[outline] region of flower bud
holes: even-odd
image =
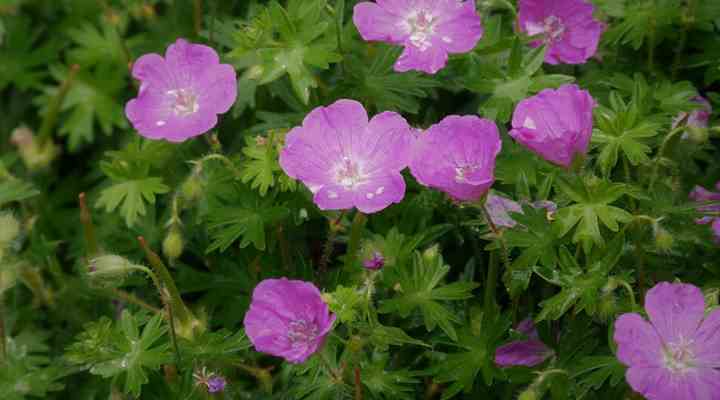
[[[518,395],[518,400],[538,400],[539,398],[537,391],[534,387],[530,386],[525,390]]]
[[[348,349],[353,353],[359,353],[362,351],[364,343],[363,339],[359,336],[356,335],[352,336],[348,342]]]
[[[369,258],[364,258],[362,263],[364,268],[371,270],[378,270],[382,268],[385,264],[385,260],[382,254],[375,250]]]
[[[8,213],[0,214],[0,248],[5,247],[11,242],[19,235],[20,231],[20,224],[12,214]]]
[[[202,178],[199,173],[193,172],[183,183],[181,187],[181,192],[184,200],[188,202],[193,202],[197,200],[202,196],[203,186],[203,182]]]
[[[169,259],[173,260],[178,258],[182,254],[184,246],[184,240],[180,231],[180,229],[173,225],[170,229],[162,244],[163,254]]]
[[[50,141],[43,144],[35,137],[33,132],[25,126],[17,127],[12,133],[10,142],[16,145],[23,162],[29,170],[34,171],[47,168],[52,161],[58,156],[60,148]]]
[[[655,230],[654,234],[655,238],[655,242],[657,249],[661,251],[666,252],[672,249],[674,242],[674,237],[665,229],[659,226]]]
[[[699,127],[688,125],[683,138],[686,138],[692,142],[696,144],[702,144],[708,141],[709,137],[709,133],[707,128],[703,127]]]
[[[88,267],[88,277],[93,284],[103,287],[116,287],[121,285],[126,277],[134,270],[140,267],[131,263],[126,259],[120,256],[114,255],[104,255],[92,259]]]

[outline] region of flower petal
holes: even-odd
[[[664,342],[668,344],[694,337],[703,317],[705,303],[703,295],[698,287],[688,284],[661,282],[648,291],[645,300],[645,308],[653,325]]]
[[[503,367],[516,366],[526,366],[530,367],[535,366],[543,362],[553,354],[552,350],[547,347],[544,343],[538,340],[527,340],[525,341],[515,341],[499,347],[496,351],[495,356],[495,363]]]
[[[628,366],[639,367],[658,367],[662,366],[662,342],[654,327],[645,320],[637,313],[628,313],[620,316],[615,323],[614,341],[618,344],[617,357],[622,363]]]
[[[717,309],[705,318],[697,332],[693,340],[694,346],[694,351],[698,360],[703,366],[715,368],[720,368],[720,309]]]
[[[354,206],[364,213],[373,213],[383,209],[394,203],[398,203],[404,198],[405,190],[405,181],[399,173],[395,173],[379,176],[373,176],[367,183],[360,185],[355,189],[354,200]]]

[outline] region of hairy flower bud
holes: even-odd
[[[38,140],[30,129],[24,126],[20,126],[13,131],[11,135],[11,143],[17,146],[20,156],[27,168],[33,171],[40,170],[48,167],[51,162],[58,156],[60,148],[50,141],[43,144]]]
[[[188,202],[193,202],[197,200],[202,196],[203,186],[203,182],[202,178],[198,172],[194,172],[181,184],[181,192],[184,200]]]
[[[125,279],[133,270],[138,269],[138,265],[133,264],[128,260],[120,256],[114,255],[105,255],[94,258],[90,262],[88,268],[88,277],[91,283],[103,287],[116,287],[121,285]]]
[[[168,258],[172,260],[176,259],[182,254],[184,246],[184,240],[179,228],[173,225],[170,229],[162,244],[163,254]]]
[[[0,214],[0,248],[5,247],[11,242],[19,235],[20,231],[20,224],[17,220],[12,214],[8,213]]]
[[[654,231],[655,242],[657,249],[661,251],[666,252],[672,249],[674,242],[674,238],[671,233],[659,226]]]

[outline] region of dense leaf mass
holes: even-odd
[[[176,400],[574,399],[720,400],[720,61],[720,0],[0,0],[0,400]]]

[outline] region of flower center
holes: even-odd
[[[193,91],[189,89],[168,90],[167,93],[171,99],[171,108],[175,115],[182,117],[188,116],[198,111],[199,107],[197,97]]]
[[[430,40],[431,36],[434,32],[434,28],[438,20],[425,10],[420,10],[411,14],[407,19],[407,28],[410,35],[409,41],[422,52],[426,50],[433,45]]]
[[[290,342],[294,345],[298,344],[301,345],[309,343],[315,340],[318,335],[318,328],[316,324],[300,319],[289,323],[287,336]]]
[[[455,181],[458,183],[465,183],[466,181],[466,175],[473,172],[477,170],[477,166],[473,165],[467,165],[463,166],[459,166],[455,168],[456,175],[455,176]]]
[[[367,176],[363,174],[359,165],[348,157],[344,157],[336,169],[336,182],[348,190],[352,190],[366,180]]]
[[[667,345],[664,349],[664,364],[669,370],[676,374],[684,374],[689,370],[694,367],[695,356],[692,349],[693,341],[681,337],[679,341]]]
[[[544,21],[545,42],[552,43],[561,39],[565,31],[565,27],[561,20],[557,17],[553,15],[546,17]]]

